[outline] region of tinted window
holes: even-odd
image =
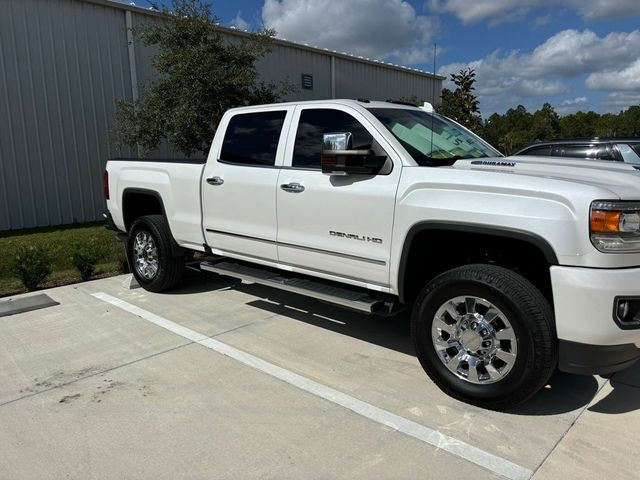
[[[519,155],[547,156],[550,156],[552,151],[552,146],[540,146],[536,147],[533,147],[524,151]]]
[[[596,158],[603,160],[616,161],[618,160],[615,156],[611,148],[607,145],[601,145],[598,150],[596,154]]]
[[[324,133],[330,133],[351,132],[354,149],[366,149],[371,147],[373,141],[372,136],[361,123],[349,114],[339,110],[327,109],[304,109],[301,114],[297,131],[292,164],[295,167],[320,169],[320,159]]]
[[[585,159],[616,160],[609,150],[606,145],[568,145],[561,147],[562,152],[562,156],[567,157]]]
[[[270,166],[274,165],[279,138],[287,111],[273,111],[256,113],[238,114],[232,117],[227,128],[220,157],[223,161],[240,164]]]
[[[562,155],[566,157],[577,158],[582,159],[591,158],[595,158],[595,148],[591,147],[587,145],[574,145],[570,146],[566,146],[562,147]]]

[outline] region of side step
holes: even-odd
[[[392,306],[389,302],[371,297],[368,293],[355,289],[349,289],[299,277],[286,277],[281,273],[277,273],[270,270],[227,261],[202,261],[199,266],[203,270],[233,277],[243,280],[314,298],[323,301],[367,313],[389,313]]]

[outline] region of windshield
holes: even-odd
[[[426,166],[451,165],[455,160],[469,158],[502,157],[500,153],[470,131],[450,120],[437,114],[432,114],[421,110],[386,108],[372,108],[368,109],[396,138],[419,165]]]

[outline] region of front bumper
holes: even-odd
[[[640,349],[633,344],[600,346],[577,343],[564,340],[559,340],[559,363],[558,368],[566,373],[593,375],[594,374],[607,374],[616,372],[630,367],[640,359]]]
[[[553,266],[550,270],[552,284],[557,333],[559,341],[559,369],[570,373],[591,374],[601,374],[610,373],[627,368],[640,359],[640,329],[623,329],[614,321],[613,308],[616,296],[640,296],[640,268],[604,269]]]

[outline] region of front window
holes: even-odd
[[[372,108],[368,109],[396,138],[419,165],[424,166],[451,165],[457,159],[495,157],[502,157],[500,153],[473,133],[444,117],[419,110],[388,108]]]
[[[292,166],[296,168],[302,168],[321,169],[320,161],[323,141],[323,134],[335,132],[349,132],[353,135],[353,149],[371,149],[373,141],[372,136],[361,123],[349,114],[340,110],[330,109],[314,109],[302,109],[297,131],[293,155]]]

